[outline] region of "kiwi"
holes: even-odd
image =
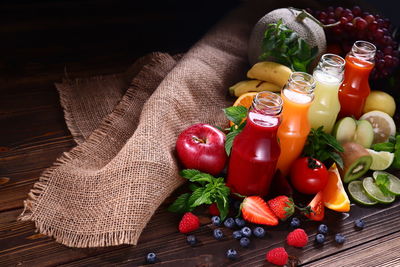
[[[369,169],[372,162],[372,158],[366,149],[361,145],[354,142],[347,142],[342,144],[344,151],[340,154],[343,160],[344,165],[344,169],[339,169],[342,179],[346,183],[347,183],[360,177],[366,173]]]
[[[356,121],[353,118],[349,117],[345,117],[341,119],[335,124],[335,125],[333,129],[332,134],[337,140],[338,142],[343,143],[353,141],[353,140],[357,127]]]
[[[354,137],[354,142],[355,142],[361,145],[365,148],[370,148],[374,139],[374,131],[372,126],[370,122],[366,120],[361,120],[357,121],[357,126]]]

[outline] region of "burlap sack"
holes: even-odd
[[[202,122],[223,126],[227,123],[221,109],[231,104],[227,96],[227,88],[235,82],[244,78],[247,67],[247,41],[252,27],[257,20],[268,11],[278,6],[288,6],[284,1],[274,2],[262,1],[267,7],[248,4],[232,12],[190,49],[178,63],[170,56],[159,53],[153,54],[133,66],[127,73],[83,80],[67,80],[58,86],[67,123],[79,145],[61,156],[53,166],[44,172],[31,191],[20,219],[34,221],[39,232],[54,237],[57,242],[74,247],[94,247],[127,244],[136,244],[140,234],[156,209],[171,192],[184,182],[178,175],[178,168],[174,152],[174,146],[179,133],[192,124]]]

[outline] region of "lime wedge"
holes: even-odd
[[[367,150],[372,157],[372,163],[370,167],[371,170],[384,170],[388,168],[392,164],[394,157],[394,153],[389,152],[385,151],[376,151],[369,149],[367,149]]]
[[[368,197],[362,185],[362,182],[357,180],[358,181],[353,181],[349,183],[348,188],[348,190],[352,198],[358,203],[364,205],[369,205],[367,206],[373,205],[378,203],[378,202]]]
[[[398,196],[399,194],[400,196],[400,179],[394,175],[387,172],[381,171],[375,171],[373,174],[373,178],[376,179],[379,174],[387,174],[390,182],[390,184],[387,189],[391,193]]]
[[[371,177],[367,177],[363,179],[362,184],[366,194],[372,199],[373,199],[380,203],[384,203],[387,204],[392,202],[395,200],[395,196],[391,195],[385,196],[380,189],[375,183],[373,178]]]

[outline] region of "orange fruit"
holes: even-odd
[[[326,208],[340,212],[348,212],[350,209],[350,201],[348,196],[346,193],[338,170],[336,164],[333,164],[328,171],[329,176],[328,178],[328,182],[326,186],[322,192],[324,204]]]
[[[249,109],[252,104],[252,102],[254,98],[257,94],[257,92],[249,92],[242,95],[234,102],[233,106],[243,106]],[[234,124],[231,120],[230,122],[230,126],[233,126]]]

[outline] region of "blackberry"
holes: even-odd
[[[238,240],[242,238],[243,236],[240,230],[236,230],[238,231],[234,231],[232,234],[232,236],[233,238]]]
[[[319,244],[323,244],[325,241],[325,236],[322,234],[317,234],[315,237],[315,242]]]
[[[197,241],[197,238],[193,235],[188,235],[187,238],[187,243],[192,246],[196,245]]]
[[[323,224],[320,224],[318,228],[318,232],[325,235],[328,233],[328,229],[327,225]]]
[[[243,219],[239,218],[235,218],[235,222],[237,227],[240,228],[244,227],[246,223],[245,222]]]
[[[148,253],[146,256],[146,261],[147,263],[152,264],[156,262],[157,261],[157,257],[155,253],[151,252],[152,253]]]
[[[345,238],[342,234],[339,233],[335,235],[335,240],[337,244],[342,244],[344,243],[346,239]]]
[[[214,238],[218,240],[222,239],[224,236],[224,235],[221,229],[214,229],[213,234]]]
[[[250,228],[246,226],[241,229],[241,234],[246,237],[250,237],[252,234],[252,232]]]
[[[259,227],[257,227],[253,229],[253,232],[254,236],[258,237],[256,238],[261,238],[265,236],[266,232],[264,229],[265,228]]]
[[[290,226],[293,228],[299,228],[301,223],[300,224],[300,220],[296,217],[293,217],[290,222]]]
[[[246,237],[242,237],[240,240],[240,246],[244,247],[248,247],[250,244],[250,239]]]
[[[235,227],[235,222],[233,218],[227,218],[224,222],[224,226],[228,228],[232,228],[231,229]]]
[[[361,219],[356,219],[354,223],[356,228],[360,230],[364,228],[365,226],[365,224],[363,220]]]
[[[213,225],[218,226],[222,225],[221,224],[221,220],[219,216],[212,216],[211,220]]]
[[[229,249],[226,253],[227,258],[229,258],[231,260],[236,260],[238,256],[238,254],[236,250],[234,249]]]

